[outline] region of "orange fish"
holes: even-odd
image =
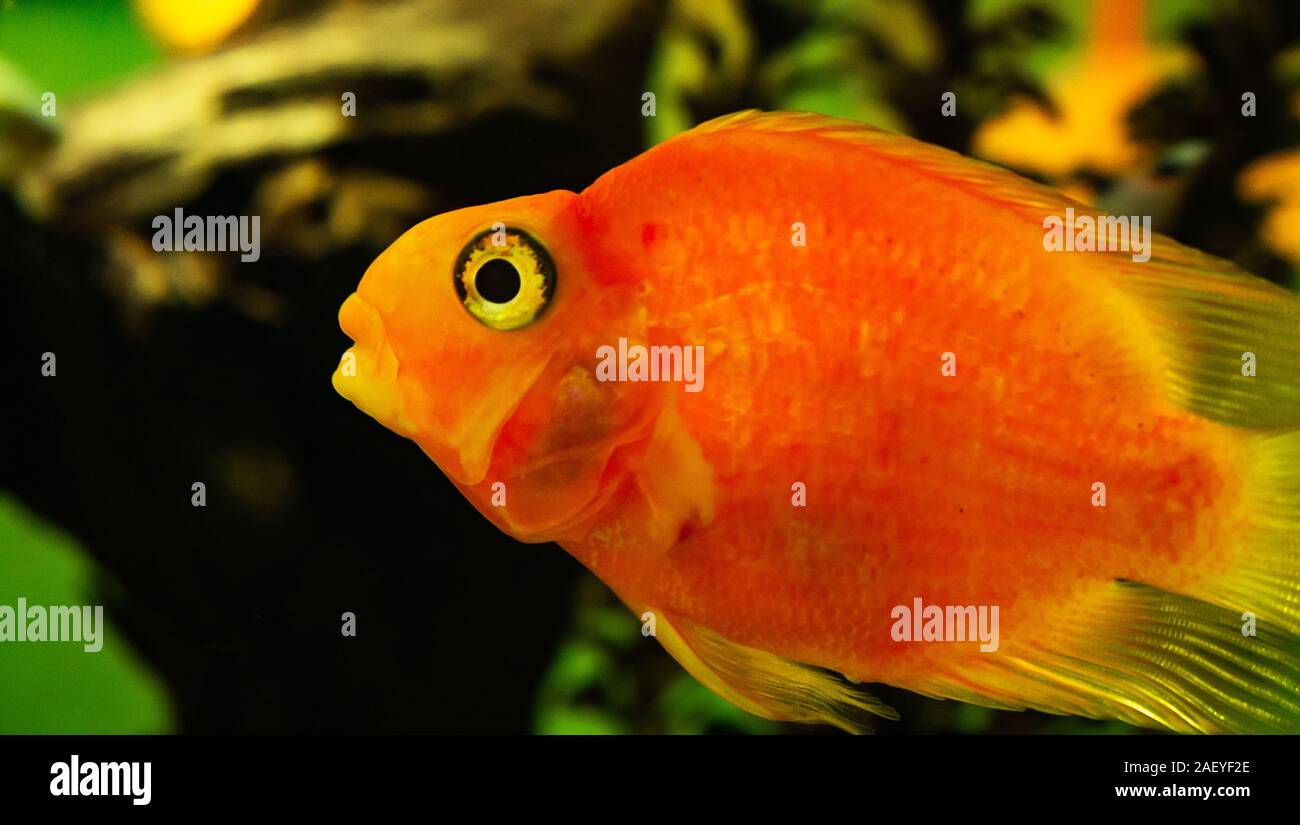
[[[742,112],[693,128],[607,173],[582,193],[552,192],[444,213],[410,229],[374,262],[339,314],[354,343],[332,379],[341,395],[424,450],[484,516],[522,542],[556,541],[606,583],[692,675],[734,704],[767,718],[830,723],[852,731],[895,713],[860,687],[869,681],[980,705],[1107,718],[1182,731],[1300,730],[1300,299],[1214,259],[1001,170],[908,138],[811,114]]]

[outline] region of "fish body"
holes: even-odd
[[[695,677],[737,704],[763,716],[864,728],[866,717],[893,713],[854,684],[873,681],[984,705],[1082,714],[1180,730],[1296,729],[1300,718],[1300,525],[1300,367],[1300,301],[1226,264],[1157,236],[1147,262],[1129,254],[1049,252],[1044,237],[1049,218],[1096,212],[1006,172],[900,136],[813,115],[743,113],[695,128],[607,173],[582,193],[552,192],[445,214],[413,228],[378,259],[340,312],[356,371],[335,373],[335,387],[374,417],[420,444],[485,516],[522,541],[558,541],[639,613],[655,613],[660,641]],[[601,358],[639,346],[696,348],[697,392],[685,380],[613,381]],[[483,304],[491,257],[517,266],[518,298]],[[1243,612],[1260,618],[1257,636],[1242,636]],[[675,351],[655,350],[670,377]]]

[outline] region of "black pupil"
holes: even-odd
[[[475,288],[479,295],[488,302],[500,304],[508,303],[518,295],[521,287],[520,276],[515,266],[505,259],[497,258],[484,263],[477,271],[475,278]]]

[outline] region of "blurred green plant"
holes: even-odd
[[[790,727],[755,717],[718,697],[679,668],[653,638],[642,635],[640,622],[594,577],[586,575],[577,588],[571,635],[560,647],[538,691],[534,725],[535,732],[550,734],[601,734],[646,733],[688,734],[711,733],[773,733]]]
[[[85,97],[160,60],[160,53],[135,16],[128,0],[99,0],[89,3],[72,0],[0,0],[0,62],[6,62],[27,78],[38,91],[55,91],[60,103]]]
[[[141,662],[114,626],[106,620],[100,631],[104,646],[96,653],[87,653],[80,642],[0,642],[0,733],[163,733],[173,729],[172,706],[160,682]],[[16,606],[18,598],[25,598],[28,605],[83,605],[96,603],[94,583],[101,575],[87,555],[71,539],[35,518],[9,496],[0,493],[0,605]]]

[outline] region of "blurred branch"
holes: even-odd
[[[574,114],[566,83],[601,83],[600,64],[634,32],[647,31],[655,24],[652,0],[606,0],[593,4],[553,0],[504,0],[487,4],[470,0],[398,0],[384,3],[347,4],[255,34],[226,51],[170,65],[72,113],[61,143],[22,178],[20,190],[28,208],[41,218],[93,225],[129,222],[168,209],[203,192],[222,169],[255,161],[307,155],[330,145],[382,137],[430,135],[465,123],[493,110],[514,109],[556,118]],[[356,117],[342,116],[342,94],[356,93]]]

